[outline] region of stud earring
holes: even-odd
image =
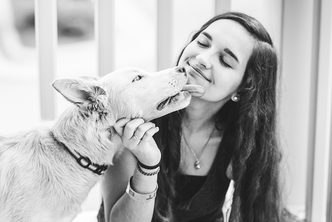
[[[234,102],[238,102],[240,98],[237,94],[234,94],[231,96],[231,100]]]

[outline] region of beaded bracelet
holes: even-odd
[[[159,166],[156,171],[150,172],[150,173],[143,171],[139,163],[137,165],[137,170],[142,174],[146,176],[152,176],[158,174],[160,170]]]
[[[138,160],[138,165],[142,168],[149,170],[151,170],[155,169],[159,167],[161,163],[161,161],[157,164],[153,166],[148,166],[142,163]]]
[[[156,187],[156,188],[153,192],[145,194],[141,194],[134,191],[131,187],[131,182],[132,176],[128,182],[127,189],[126,187],[126,192],[130,197],[131,198],[136,201],[141,202],[148,202],[152,200],[156,197],[158,188],[158,183]]]

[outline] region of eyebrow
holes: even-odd
[[[233,52],[228,48],[225,48],[224,51],[232,57],[238,62],[240,61],[238,59]],[[212,36],[208,33],[207,32],[203,32],[201,33],[205,36],[211,41],[213,40]]]
[[[206,36],[211,42],[212,40],[212,36],[206,32],[202,32],[202,34]]]
[[[223,50],[232,57],[238,62],[240,61],[238,59],[235,55],[230,49],[226,48]]]

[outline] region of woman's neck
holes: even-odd
[[[190,133],[194,133],[203,130],[214,127],[216,119],[216,115],[223,105],[224,104],[219,104],[217,103],[192,101],[190,105],[186,108],[186,110],[184,118],[183,123]]]

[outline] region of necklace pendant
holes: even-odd
[[[197,160],[194,165],[195,169],[197,169],[197,170],[201,168],[200,162],[201,161]]]

